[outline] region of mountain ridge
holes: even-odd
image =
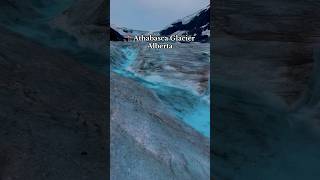
[[[195,36],[195,42],[209,42],[210,36],[210,4],[205,8],[201,9],[194,13],[183,18],[177,20],[172,23],[168,26],[158,31],[150,31],[134,30],[129,28],[123,27],[117,27],[116,25],[112,24],[110,28],[110,37],[111,41],[121,41],[127,38],[125,36],[144,35],[149,35],[149,34],[165,36],[178,35],[186,35]]]

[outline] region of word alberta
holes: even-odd
[[[196,37],[186,35],[178,36],[179,35],[165,36],[156,36],[150,35],[146,36],[144,35],[140,35],[138,36],[134,36],[134,38],[130,38],[128,39],[129,41],[142,42],[149,42],[148,47],[149,48],[156,49],[167,48],[173,48],[173,43],[176,42],[193,42],[195,38]],[[165,43],[160,43],[163,42]]]
[[[172,49],[173,47],[173,45],[171,44],[163,44],[153,43],[149,43],[148,46],[148,48],[157,49],[163,49],[161,48]]]

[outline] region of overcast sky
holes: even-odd
[[[110,11],[110,23],[122,27],[126,27],[139,30],[160,30],[164,27],[181,18],[191,14],[205,7],[209,4],[209,0],[110,0]]]

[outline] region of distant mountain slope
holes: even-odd
[[[206,8],[199,11],[195,13],[177,21],[173,23],[168,27],[160,31],[160,35],[164,35],[165,36],[179,34],[177,35],[182,35],[186,34],[189,35],[193,35],[196,37],[194,41],[207,42],[209,41],[210,33],[210,8],[209,4]]]
[[[125,39],[119,32],[112,28],[110,28],[110,40],[113,41],[123,41]]]
[[[118,27],[115,25],[111,25],[111,28],[118,32],[118,33],[124,37],[131,36],[146,34],[150,33],[149,31],[137,30],[131,29],[124,27]]]
[[[176,21],[169,26],[160,31],[152,32],[139,30],[135,30],[124,27],[118,27],[115,25],[111,25],[110,34],[111,32],[111,40],[114,41],[119,41],[120,36],[116,36],[117,34],[112,31],[116,31],[119,34],[125,38],[128,36],[140,35],[144,34],[145,35],[151,34],[164,36],[177,35],[191,35],[195,36],[195,41],[200,42],[207,42],[209,41],[210,33],[210,7],[209,5],[204,9],[202,9],[193,14],[190,15]]]

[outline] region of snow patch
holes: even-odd
[[[202,31],[202,35],[204,36],[205,35],[210,36],[210,30],[204,30],[206,31]]]
[[[148,34],[151,32],[147,31],[139,30],[135,30],[124,27],[119,27],[113,24],[111,24],[111,28],[112,28],[116,31],[121,35],[125,37],[130,36],[135,36]]]

